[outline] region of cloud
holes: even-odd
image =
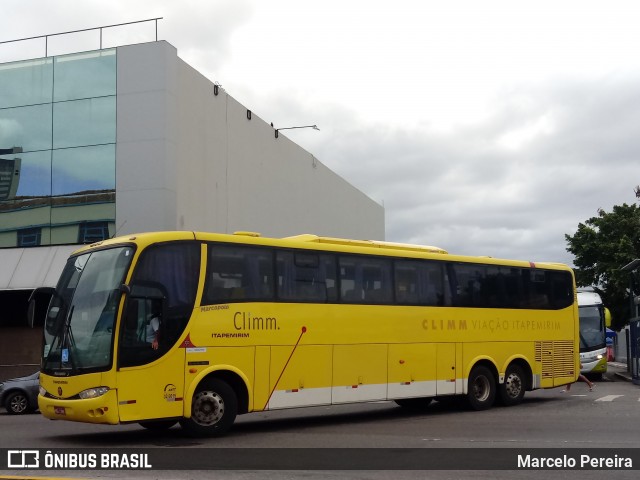
[[[301,119],[308,115],[321,126],[321,133],[298,131],[294,140],[306,146],[321,160],[386,208],[387,240],[436,245],[455,253],[571,263],[573,258],[567,253],[564,235],[574,233],[579,223],[596,214],[599,207],[609,211],[613,205],[634,201],[632,189],[638,181],[640,151],[636,131],[640,121],[636,106],[640,92],[637,76],[606,80],[576,80],[521,86],[495,100],[492,114],[476,124],[461,126],[447,132],[408,125],[404,128],[373,122],[366,124],[359,122],[357,113],[346,108],[325,106],[321,113],[290,96],[274,98],[268,106],[292,118]],[[518,141],[504,143],[510,137]]]
[[[166,2],[158,10],[164,18],[160,24],[162,37],[177,47],[179,57],[188,58],[194,67],[199,70],[206,69],[212,81],[216,79],[217,70],[224,64],[243,52],[234,52],[231,47],[231,42],[237,30],[251,19],[252,15],[251,1],[245,0],[231,0],[211,2],[206,2],[195,0],[188,0],[179,2]]]
[[[563,237],[600,209],[610,210],[613,205],[635,201],[633,187],[639,183],[637,128],[640,123],[640,69],[635,58],[640,35],[637,2],[619,1],[615,9],[600,2],[566,0],[561,4],[545,0],[524,6],[498,0],[438,2],[349,1],[327,0],[317,4],[285,0],[267,2],[240,0],[170,2],[145,0],[130,2],[7,0],[2,6],[16,21],[6,23],[3,38],[14,38],[160,16],[159,35],[177,48],[180,57],[212,80],[222,83],[227,92],[265,121],[278,127],[317,124],[321,132],[304,129],[283,133],[386,208],[387,240],[438,245],[454,253],[572,263]]]

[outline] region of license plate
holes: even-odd
[[[54,413],[57,415],[66,415],[65,407],[54,407]]]

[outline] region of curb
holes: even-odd
[[[615,372],[614,376],[615,375],[617,378],[630,382],[633,381],[628,373],[627,374],[619,372]]]

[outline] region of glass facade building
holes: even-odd
[[[115,229],[116,107],[116,49],[97,51],[2,64],[0,70],[0,248],[91,243],[111,236]]]
[[[78,53],[0,63],[0,292],[0,379],[29,374],[37,369],[42,330],[27,327],[27,302],[35,287],[55,287],[69,255],[81,245],[116,235],[132,235],[138,232],[175,230],[224,232],[253,231],[276,237],[311,232],[331,237],[384,239],[384,209],[283,134],[276,139],[272,125],[255,115],[220,87],[179,57],[176,47],[162,40]]]

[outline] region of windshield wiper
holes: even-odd
[[[64,322],[57,332],[51,344],[50,350],[44,363],[44,367],[46,368],[52,358],[52,353],[59,351],[59,358],[56,359],[59,361],[58,369],[70,369],[74,370],[77,368],[75,356],[72,353],[76,346],[71,325],[71,321],[75,307],[73,304],[65,317]]]

